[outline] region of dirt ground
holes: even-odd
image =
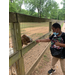
[[[49,43],[40,43],[38,44],[29,51],[23,56],[24,60],[25,70],[26,75],[27,73],[32,65],[32,63],[33,65],[39,55],[41,54],[44,49],[47,45]],[[51,59],[52,57],[50,53],[50,52],[49,48],[45,53],[44,56],[43,56],[34,70],[30,75],[47,75],[48,70],[52,67],[50,67],[51,63]],[[26,31],[25,31],[27,34],[27,35],[32,37],[33,39],[34,40],[38,38],[40,36],[49,32],[48,29],[49,31],[48,27],[38,27],[40,28],[34,27],[36,28],[26,28]],[[52,75],[63,75],[61,69],[59,60],[56,65],[56,72]],[[36,38],[35,36],[35,32],[38,33],[42,33],[42,34],[37,36]],[[63,24],[62,31],[65,32],[65,24]],[[41,30],[42,29],[44,30]],[[29,33],[27,33],[27,32],[28,32]],[[31,35],[31,33],[32,33],[32,34]]]

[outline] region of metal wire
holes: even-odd
[[[11,23],[9,23],[9,56],[14,53],[13,49],[12,40],[11,29],[10,27]]]
[[[48,27],[49,26],[48,23],[20,23],[21,33],[21,35],[25,34],[29,36],[34,40],[43,35],[49,32]]]
[[[16,67],[15,62],[9,69],[9,75],[17,75]]]
[[[11,36],[11,32],[13,29],[12,30],[10,26],[11,24],[10,22],[9,25],[9,56],[13,54],[14,54],[13,45],[12,43],[15,41],[12,41],[12,37],[15,35],[12,34]],[[16,66],[15,62],[9,69],[9,75],[17,75]]]
[[[20,26],[21,36],[25,34],[26,35],[32,38],[34,42],[34,40],[49,32],[49,23],[20,23]],[[11,54],[9,54],[10,56],[13,52],[14,54],[13,50],[12,37],[13,36],[15,35],[12,35],[11,37],[11,31],[10,33],[11,29],[9,27],[9,50],[10,48],[9,53]],[[16,70],[16,65],[14,65],[15,63],[10,67],[9,71],[10,69],[10,71],[9,75],[13,75],[13,74],[17,75],[17,70],[16,72],[17,68]],[[40,46],[40,45],[39,44],[39,46]],[[25,47],[25,46],[24,45],[24,47]],[[39,53],[39,52],[38,51],[38,53]]]

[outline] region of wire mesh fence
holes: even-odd
[[[9,55],[10,57],[13,53],[14,54],[13,46],[12,41],[13,43],[12,39],[11,30],[12,30],[10,26],[11,24],[10,22],[9,24]],[[10,67],[9,68],[9,75],[17,75],[15,63]],[[13,34],[13,36],[14,36],[14,35]]]
[[[12,39],[11,30],[12,30],[10,26],[11,24],[10,22],[9,25],[9,56],[13,54],[14,52],[13,48]]]
[[[34,41],[40,37],[44,35],[49,32],[49,22],[36,22],[38,23],[34,22],[27,22],[23,23],[20,23],[20,26],[21,36],[26,35],[28,36]],[[43,44],[41,43],[40,43],[35,46],[28,52],[22,57],[24,57],[25,67],[25,73],[27,74],[29,70],[32,65],[36,60],[39,56],[39,54],[40,56],[42,52],[45,47],[48,43]],[[48,36],[44,38],[49,38],[49,36]],[[26,45],[23,45],[24,48]],[[28,44],[29,44],[29,43],[28,42]],[[32,63],[29,63],[30,62]]]
[[[9,75],[17,75],[17,70],[16,72],[17,68],[16,70],[16,64],[14,63],[9,69]]]
[[[49,22],[40,22],[34,23],[36,22],[32,23],[34,22],[27,23],[29,22],[25,23],[20,23],[21,35],[21,36],[26,35],[30,37],[33,41],[37,39],[45,34],[49,32]],[[25,46],[24,44],[23,47]]]
[[[33,22],[31,23],[29,22],[29,23],[23,22],[23,23],[20,23],[21,38],[23,35],[26,35],[31,38],[33,41],[44,35],[49,32],[49,22],[37,22],[37,23],[34,23]],[[11,23],[9,23],[9,56],[10,56],[15,53],[13,49],[13,43],[15,43],[15,41],[12,41],[13,38],[14,36],[14,34],[12,34],[12,31],[13,31],[13,27],[12,28],[10,27]],[[38,46],[34,47],[34,49],[32,49],[32,54],[31,54],[32,59],[34,60],[33,62],[35,62],[35,58],[37,58],[40,54],[42,52],[42,49],[39,50],[36,50],[36,47],[38,47]],[[16,66],[15,63],[9,68],[9,75],[17,75],[17,72],[16,72]],[[31,59],[29,58],[30,57],[29,54],[26,54],[26,58],[24,58],[25,61],[27,58],[29,61],[26,62],[26,61],[25,62],[26,64],[28,64],[25,68],[26,73],[29,70],[29,67],[31,67],[32,65],[31,66],[28,66],[29,65],[28,63],[31,61],[32,62]],[[36,56],[35,55],[33,56],[34,53],[34,50],[36,53],[35,54],[36,54]],[[47,44],[43,45],[43,49]],[[22,47],[25,47],[26,45],[23,45]],[[39,45],[41,48],[42,44]],[[48,36],[44,38],[48,38]],[[39,49],[39,48],[37,48],[37,49]],[[30,44],[30,43],[27,43]],[[34,58],[34,57],[36,57]],[[36,51],[35,50],[36,50]],[[30,52],[31,53],[31,52]]]

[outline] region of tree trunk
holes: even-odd
[[[40,11],[39,16],[41,19],[41,0],[40,1]]]
[[[40,12],[40,19],[41,17],[41,10]]]
[[[13,1],[14,0],[11,0],[11,4]]]
[[[21,4],[20,6],[20,13],[21,11]]]
[[[40,17],[40,13],[39,15],[40,12],[38,7],[38,17]]]

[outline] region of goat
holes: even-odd
[[[33,41],[30,37],[26,35],[22,35],[21,38],[22,47],[24,45],[26,45],[31,42]],[[11,47],[13,48],[9,48],[9,56],[14,53],[13,46]]]
[[[23,47],[23,45],[27,45],[29,43],[33,41],[30,37],[26,35],[22,35],[21,39],[22,45]]]

